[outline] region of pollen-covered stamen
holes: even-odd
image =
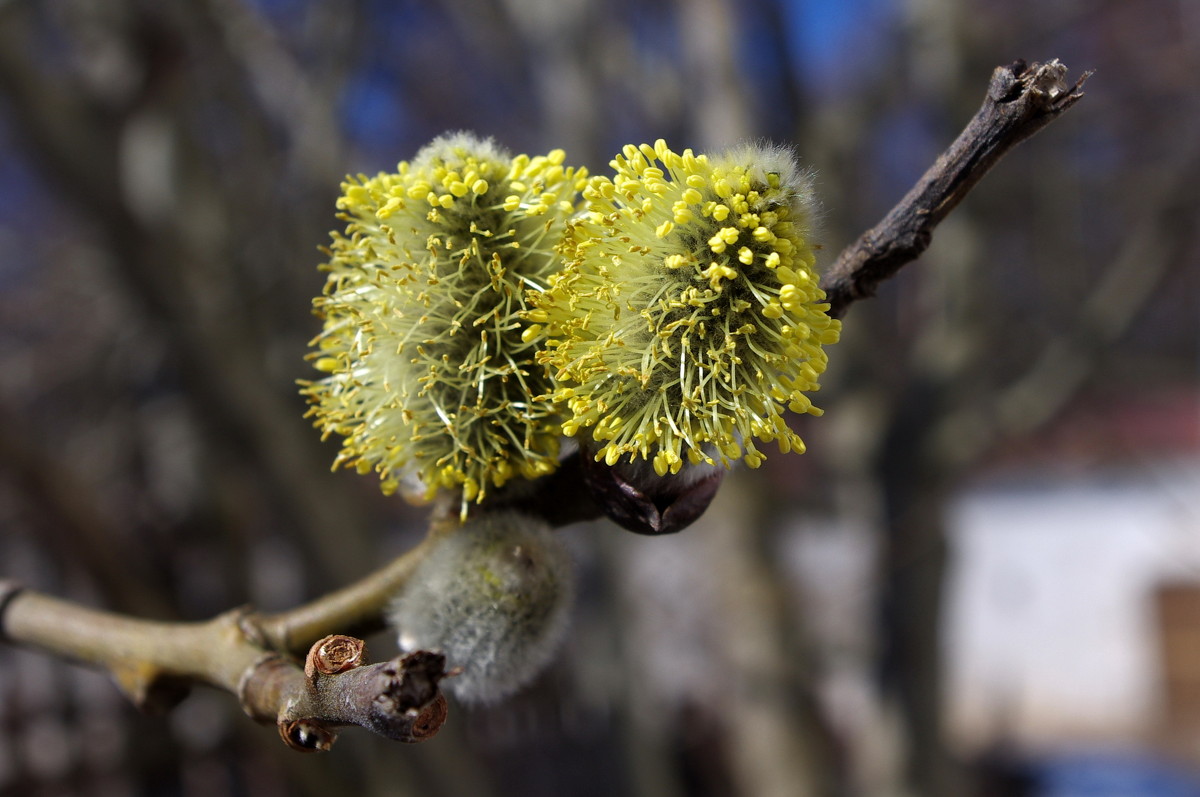
[[[543,357],[556,371],[559,395],[573,415],[563,428],[569,434],[591,426],[599,457],[612,464],[624,458],[651,460],[656,472],[677,472],[684,463],[743,458],[754,467],[763,459],[751,440],[776,441],[782,450],[802,450],[803,444],[780,417],[784,405],[819,414],[802,394],[815,389],[826,360],[819,346],[836,341],[839,323],[828,318],[812,269],[815,260],[806,237],[811,209],[810,187],[785,151],[746,147],[712,159],[687,151],[676,155],[660,140],[655,146],[627,147],[613,160],[614,179],[594,178],[585,190],[589,213],[571,224],[561,249],[569,263],[545,291],[531,296],[550,342]]]
[[[348,228],[345,235],[334,234],[326,292],[315,304],[327,324],[315,343],[317,364],[329,376],[305,386],[318,427],[346,437],[337,463],[380,472],[385,491],[395,489],[407,473],[416,474],[430,495],[440,487],[461,488],[466,499],[482,500],[490,486],[499,486],[515,476],[532,478],[552,471],[556,463],[558,425],[549,374],[535,359],[537,344],[527,332],[525,291],[546,286],[557,259],[553,250],[585,179],[585,172],[563,167],[563,152],[510,158],[491,143],[461,134],[438,139],[395,173],[348,180],[338,204]]]

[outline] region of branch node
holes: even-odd
[[[265,706],[278,705],[278,700],[272,697],[282,689],[278,684],[286,679],[289,673],[297,669],[294,664],[281,655],[273,652],[265,652],[243,671],[236,688],[236,696],[245,713],[253,719],[260,722],[276,721],[278,716],[265,713]]]
[[[249,606],[242,606],[232,610],[225,615],[234,623],[246,641],[257,647],[271,649],[267,635],[260,624],[261,616]]]
[[[448,717],[448,704],[444,695],[439,692],[436,698],[429,705],[417,712],[411,723],[407,738],[402,738],[399,740],[410,743],[417,743],[425,741],[436,735]]]
[[[1027,66],[1025,60],[1019,59],[1008,66],[997,66],[993,71],[988,90],[988,97],[996,103],[1010,102],[1018,97],[1022,90],[1021,76],[1026,74]]]
[[[900,268],[920,256],[931,242],[932,231],[1006,152],[1047,125],[1084,96],[1081,88],[1092,72],[1088,70],[1069,88],[1066,82],[1067,67],[1055,58],[1044,64],[1019,61],[994,69],[982,106],[959,136],[881,222],[843,250],[833,267],[820,282],[829,300],[831,317],[841,318],[852,301],[874,295],[877,285],[895,274]]]
[[[284,742],[292,749],[301,752],[328,752],[337,737],[337,733],[323,723],[310,719],[297,719],[293,720],[281,719],[277,724],[279,733]]]
[[[335,675],[360,666],[365,656],[365,641],[354,637],[345,635],[329,635],[313,644],[306,657],[304,668],[305,676],[311,683],[321,676]]]

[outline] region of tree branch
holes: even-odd
[[[420,651],[375,665],[361,666],[364,644],[350,636],[330,636],[311,642],[318,628],[377,628],[386,602],[402,585],[429,548],[428,540],[356,584],[291,611],[266,617],[240,608],[201,623],[153,622],[95,610],[22,588],[13,581],[0,579],[0,638],[108,670],[132,703],[145,710],[168,710],[183,698],[192,683],[205,683],[236,695],[247,714],[259,722],[276,722],[284,741],[297,750],[325,751],[333,742],[336,726],[356,724],[392,739],[413,742],[431,738],[445,720],[446,704],[436,684],[447,674],[443,655]],[[285,654],[303,645],[310,645],[304,668]]]
[[[382,615],[388,600],[396,594],[428,551],[432,542],[445,528],[438,522],[423,542],[394,560],[385,567],[346,587],[288,611],[268,616],[247,615],[248,621],[262,645],[270,649],[296,654],[302,653],[316,640],[331,633],[351,633],[364,636],[381,630],[384,626]]]
[[[933,230],[1006,152],[1050,123],[1084,96],[1081,88],[1092,72],[1085,72],[1070,88],[1066,83],[1067,68],[1056,59],[1044,64],[1019,62],[995,68],[982,106],[959,136],[885,218],[843,251],[832,269],[821,279],[834,317],[843,317],[851,302],[874,295],[878,284],[921,255],[929,245]]]

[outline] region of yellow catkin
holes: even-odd
[[[555,374],[558,397],[569,413],[562,430],[569,435],[590,435],[595,456],[611,464],[624,460],[647,459],[659,475],[677,472],[685,463],[743,460],[756,468],[764,458],[750,440],[774,441],[782,451],[804,451],[803,443],[781,417],[787,407],[818,415],[806,394],[815,391],[828,358],[822,347],[837,340],[841,324],[828,316],[828,305],[814,275],[810,226],[814,203],[810,178],[797,168],[790,150],[748,145],[711,157],[688,150],[676,154],[661,140],[652,145],[628,146],[613,161],[614,177],[592,177],[584,191],[587,212],[570,222],[560,250],[565,263],[546,289],[530,290],[529,300],[548,340],[541,358]]]
[[[325,290],[313,305],[325,324],[309,355],[324,377],[303,386],[315,427],[344,438],[336,463],[378,473],[385,493],[414,482],[427,498],[443,488],[460,490],[465,500],[480,501],[511,478],[535,478],[552,471],[557,463],[559,425],[549,373],[536,359],[538,328],[523,319],[526,288],[547,284],[558,262],[554,250],[586,180],[586,171],[563,166],[564,155],[560,149],[543,156],[510,155],[490,141],[459,133],[438,138],[393,173],[347,179],[337,205],[347,227],[333,234]]]

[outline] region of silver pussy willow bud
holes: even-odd
[[[407,650],[442,650],[450,666],[463,669],[459,676],[445,680],[444,687],[462,701],[493,702],[506,697],[531,681],[551,659],[565,630],[573,588],[573,573],[568,553],[546,523],[516,512],[496,511],[473,518],[438,541],[389,608],[388,621],[398,633],[401,647]]]

